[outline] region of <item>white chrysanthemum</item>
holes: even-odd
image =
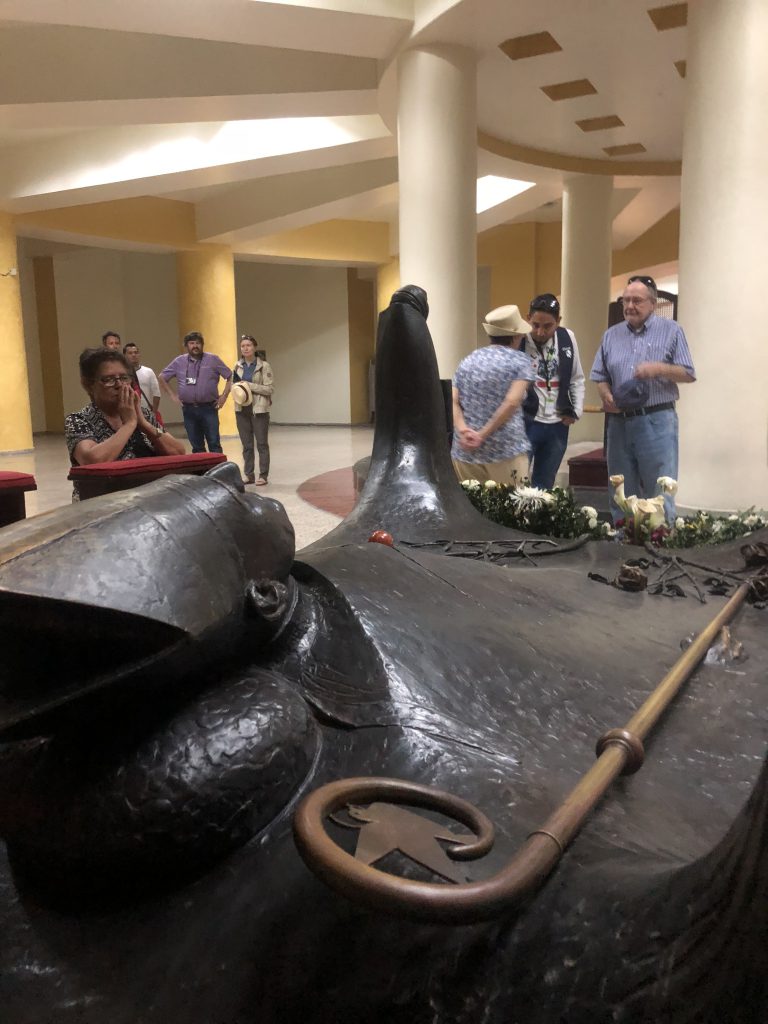
[[[722,531],[723,527],[723,523],[718,520],[713,523],[712,532],[716,534]]]
[[[602,530],[605,536],[609,537],[613,537],[617,532],[610,523],[606,522],[602,526]]]
[[[661,488],[663,493],[673,495],[677,493],[678,487],[678,482],[673,478],[664,476],[657,479],[657,485]]]
[[[479,488],[480,485],[478,480],[473,479],[463,480],[460,484],[467,490],[473,490]]]
[[[510,496],[511,503],[518,508],[523,508],[533,510],[539,509],[544,505],[552,504],[555,500],[555,496],[546,490],[530,486],[519,486],[514,490]]]
[[[759,520],[759,517],[755,514],[749,514],[744,519],[744,524],[750,527],[754,526]]]
[[[596,516],[591,516],[588,521],[588,527],[591,529],[595,529],[598,524],[598,520]]]
[[[679,530],[683,529],[685,525],[685,521],[683,517],[677,517],[675,521],[675,529]]]
[[[484,487],[489,490],[495,489],[499,486],[496,481],[490,479],[485,482]]]
[[[582,506],[581,511],[590,519],[597,518],[597,510],[590,506]]]
[[[728,516],[729,521],[737,521],[740,517],[736,514],[732,514]]]

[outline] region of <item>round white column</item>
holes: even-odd
[[[476,346],[477,329],[476,182],[477,153],[476,102],[476,54],[460,46],[436,46],[409,50],[400,56],[398,116],[400,283],[415,284],[427,289],[430,309],[429,326],[434,341],[441,377],[451,377],[461,359]]]
[[[570,178],[564,182],[563,202],[561,313],[563,325],[573,330],[578,343],[580,356],[587,382],[585,405],[601,405],[596,386],[589,381],[589,374],[607,324],[610,293],[612,246],[611,242],[613,177],[591,175]],[[581,420],[570,428],[569,442],[592,440],[602,444],[604,419],[601,415],[585,413]]]
[[[768,4],[763,0],[699,0],[689,5],[686,98],[681,195],[680,284],[679,318],[688,338],[697,374],[697,383],[681,386],[679,505],[720,510],[768,506],[768,344],[764,335],[762,301],[768,281],[768,254],[765,235],[768,224],[768,139],[765,132],[768,73],[764,43],[768,35]]]

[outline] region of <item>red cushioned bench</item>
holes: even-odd
[[[569,474],[569,487],[579,487],[608,488],[608,472],[604,449],[601,447],[568,460]]]
[[[25,492],[38,489],[33,475],[9,471],[0,473],[0,527],[26,518]]]
[[[133,488],[171,474],[188,474],[199,475],[227,460],[223,453],[196,453],[183,455],[151,457],[71,467],[68,479],[76,481],[81,499],[93,497],[125,489]]]

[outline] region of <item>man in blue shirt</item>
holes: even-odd
[[[678,422],[675,404],[679,396],[678,384],[695,381],[695,372],[685,334],[678,322],[655,316],[658,295],[655,280],[646,276],[630,277],[622,297],[624,322],[606,330],[589,378],[596,382],[608,420],[607,431],[607,458],[609,475],[623,475],[625,494],[649,498],[662,492],[656,481],[661,477],[678,478]],[[668,522],[675,517],[674,497],[666,493],[665,509]],[[612,514],[615,522],[623,514],[612,501]]]
[[[514,304],[497,308],[487,315],[483,326],[490,339],[490,344],[473,352],[460,363],[453,380],[453,406],[454,436],[451,454],[459,480],[494,481],[507,484],[519,482],[528,473],[528,454],[530,447],[521,409],[529,384],[535,376],[530,359],[511,347],[513,343],[532,329]]]

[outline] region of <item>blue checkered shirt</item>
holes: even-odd
[[[694,379],[695,373],[689,348],[683,329],[676,321],[659,317],[652,313],[638,332],[633,331],[626,322],[612,326],[605,332],[590,374],[591,381],[610,383],[612,391],[635,377],[635,369],[639,364],[649,362],[662,362],[684,367]],[[649,395],[645,405],[650,406],[677,401],[680,394],[676,382],[652,378],[649,382]]]

